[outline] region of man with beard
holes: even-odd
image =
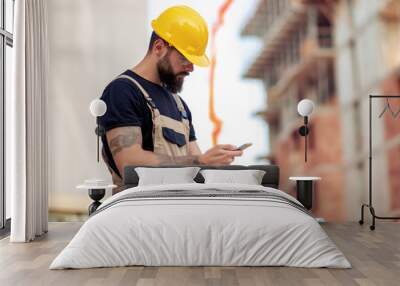
[[[197,12],[186,6],[175,6],[167,9],[151,22],[153,30],[147,54],[137,65],[121,74],[106,87],[101,98],[107,104],[107,111],[99,120],[100,125],[105,128],[106,134],[102,136],[103,148],[103,157],[113,177],[113,183],[121,187],[124,167],[130,165],[154,166],[169,165],[230,165],[236,156],[241,156],[242,152],[231,144],[217,145],[203,153],[197,143],[190,110],[181,97],[176,94],[181,91],[184,80],[193,70],[193,64],[200,66],[209,66],[209,61],[205,53],[208,40],[208,31],[206,22]],[[113,193],[118,192],[121,188],[116,188]]]

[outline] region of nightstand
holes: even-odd
[[[312,208],[313,198],[313,189],[314,181],[321,180],[321,178],[319,177],[308,177],[302,176],[304,177],[289,177],[289,180],[294,181],[296,181],[297,189],[297,200],[301,202],[304,206],[305,208],[309,210]]]
[[[88,208],[88,212],[90,216],[101,204],[100,200],[105,196],[106,190],[108,188],[112,188],[116,187],[115,185],[111,184],[107,184],[104,180],[98,179],[94,179],[90,180],[85,180],[84,184],[76,186],[77,189],[87,189],[89,197],[94,201]]]

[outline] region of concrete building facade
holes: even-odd
[[[341,124],[344,136],[343,147],[344,167],[346,172],[345,195],[346,208],[348,217],[356,219],[359,215],[359,203],[368,201],[369,104],[369,94],[384,95],[399,95],[400,57],[400,2],[395,0],[371,1],[349,0],[337,1],[335,8],[335,33],[337,86],[340,105],[342,111]],[[372,132],[373,168],[372,177],[373,203],[379,215],[391,215],[399,211],[400,177],[400,154],[398,118],[394,118],[387,112],[379,119],[380,112],[385,108],[386,100],[373,100],[371,116],[372,120]],[[390,100],[391,107],[396,111],[400,108],[400,100]]]
[[[259,113],[269,126],[270,153],[267,158],[281,167],[281,189],[293,194],[296,186],[288,181],[288,176],[303,175],[321,176],[322,180],[318,182],[313,211],[316,215],[331,220],[358,220],[361,202],[367,200],[368,186],[368,107],[368,93],[399,93],[398,62],[399,31],[396,1],[370,1],[348,0],[339,1],[307,0],[261,0],[254,14],[242,29],[242,36],[258,36],[263,42],[262,48],[243,76],[263,80],[266,92],[266,107]],[[374,144],[378,151],[374,158],[374,202],[381,213],[387,214],[398,208],[399,180],[400,160],[393,159],[400,150],[398,143],[399,126],[385,115],[382,121],[374,120]],[[304,163],[304,139],[297,133],[303,119],[297,114],[297,103],[305,97],[314,101],[316,108],[310,119],[311,127],[308,162]],[[394,110],[398,110],[400,105],[392,102]]]

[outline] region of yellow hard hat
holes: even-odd
[[[174,6],[165,10],[159,15],[157,19],[152,20],[151,25],[155,33],[164,40],[174,47],[188,59],[193,64],[204,67],[208,66],[210,62],[205,53],[208,41],[208,30],[206,22],[198,12],[187,6]]]

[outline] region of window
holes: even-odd
[[[11,215],[10,208],[10,196],[5,187],[5,133],[5,98],[11,91],[11,71],[13,63],[12,55],[13,39],[14,5],[15,0],[0,0],[0,64],[1,62],[0,71],[0,237],[5,231],[9,231],[10,219]]]

